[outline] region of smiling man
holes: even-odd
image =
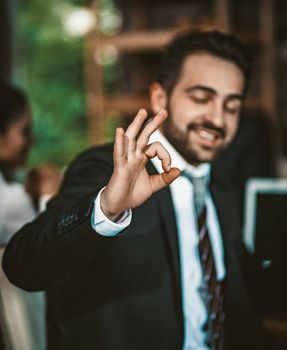
[[[162,127],[162,132],[182,156],[190,163],[194,165],[204,162],[211,162],[222,148],[226,147],[234,137],[237,130],[239,114],[240,113],[243,96],[243,90],[245,82],[244,75],[241,69],[234,63],[208,53],[200,52],[196,52],[186,58],[183,63],[179,78],[170,95],[166,96],[165,89],[159,84],[154,84],[151,90],[153,101],[153,106],[155,110],[163,107],[168,108],[169,117]]]
[[[48,290],[48,350],[76,349],[125,350],[247,350],[264,349],[259,325],[243,281],[241,270],[240,237],[240,226],[232,190],[210,180],[211,163],[222,149],[228,146],[236,134],[242,102],[248,81],[249,66],[240,43],[232,36],[214,31],[187,33],[174,39],[165,50],[160,80],[150,86],[151,107],[154,117],[147,121],[147,112],[141,109],[127,129],[117,128],[114,144],[91,149],[84,153],[69,167],[60,193],[49,205],[47,212],[18,232],[7,248],[3,265],[7,275],[13,283],[27,290]]]

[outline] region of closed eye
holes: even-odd
[[[216,95],[216,91],[209,87],[200,85],[196,85],[194,86],[188,87],[185,91],[187,95],[187,97],[191,99],[192,102],[199,104],[206,104],[210,102],[214,97]]]
[[[209,102],[212,98],[212,97],[206,94],[191,94],[190,96],[191,100],[195,103],[201,104],[205,104]]]
[[[240,111],[240,107],[235,108],[231,108],[227,107],[225,109],[228,113],[232,114],[236,114]]]
[[[195,103],[204,104],[210,101],[210,98],[206,97],[208,98],[202,98],[194,97],[193,95],[192,99]]]
[[[242,103],[240,100],[236,99],[237,100],[232,100],[226,101],[225,106],[225,110],[227,113],[234,114],[238,114],[240,112]]]

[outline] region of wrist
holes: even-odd
[[[108,204],[107,206],[106,201],[107,203],[105,196],[105,188],[101,195],[100,200],[100,207],[104,215],[111,221],[115,222],[121,217],[125,210],[121,211],[112,210]]]

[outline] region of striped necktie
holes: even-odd
[[[183,175],[187,177],[192,182],[194,190],[194,205],[197,216],[198,231],[199,239],[199,255],[201,263],[203,275],[203,285],[201,290],[201,294],[207,308],[209,317],[206,325],[207,337],[207,342],[210,349],[219,350],[223,349],[223,329],[224,317],[225,317],[223,309],[223,292],[222,283],[217,280],[216,270],[213,256],[211,243],[207,226],[207,212],[205,204],[205,200],[207,191],[207,183],[206,179],[194,177],[190,174],[183,173]],[[197,198],[197,196],[201,196],[201,198]]]
[[[224,316],[225,318],[223,307],[223,287],[221,282],[217,281],[216,271],[215,266],[210,239],[206,223],[206,218],[207,212],[205,206],[198,218],[199,248],[199,254],[201,262],[203,274],[203,296],[208,309],[209,317],[207,326],[208,336],[208,342],[211,349],[220,350],[223,348],[223,330]]]

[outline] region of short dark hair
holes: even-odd
[[[21,117],[21,113],[26,109],[28,109],[28,101],[26,96],[24,92],[20,89],[5,82],[0,81],[0,133],[5,134],[10,125],[15,121]]]
[[[164,51],[161,67],[161,72],[159,77],[159,81],[170,95],[180,76],[182,65],[186,57],[194,53],[208,53],[231,62],[235,64],[242,72],[245,78],[245,93],[246,91],[249,80],[251,67],[251,61],[245,49],[238,39],[235,36],[215,30],[211,31],[190,31],[182,33],[168,44]]]

